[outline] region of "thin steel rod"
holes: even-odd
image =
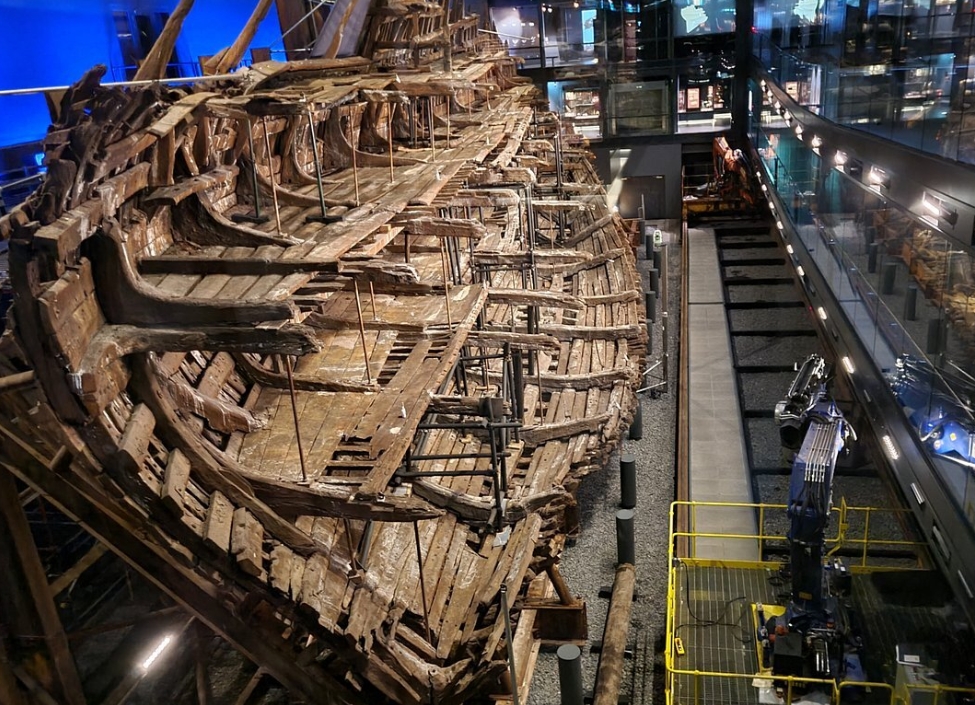
[[[422,550],[419,531],[419,521],[413,522],[416,551],[419,571],[419,579],[421,591],[421,599],[423,603],[424,621],[427,643],[433,645],[430,624],[428,603],[427,599],[423,563]]]
[[[278,41],[282,41],[283,46],[283,39],[296,29],[310,17],[316,13],[322,6],[329,3],[329,0],[320,0],[320,2],[293,25],[288,30],[283,33]]]
[[[369,283],[372,314],[374,320],[378,320],[375,295],[374,288],[374,284],[371,280]]]
[[[509,671],[511,679],[512,697],[513,705],[520,705],[518,691],[517,674],[514,653],[514,647],[510,616],[507,593],[507,583],[502,583],[500,587],[501,608],[502,608],[507,646]]]
[[[271,187],[271,191],[278,236],[282,235],[282,230],[279,205],[275,182],[271,149],[266,117],[262,115],[262,121],[264,140],[266,149],[267,165],[269,173],[268,175]]]
[[[428,118],[430,134],[430,142],[432,153],[432,160],[436,161],[435,125],[433,105],[433,96],[429,97],[427,102],[428,106]]]
[[[405,471],[396,473],[397,477],[402,478],[442,477],[495,477],[494,471],[479,471],[473,470],[471,471]]]
[[[144,86],[163,84],[183,84],[217,80],[238,79],[244,74],[228,73],[219,75],[200,77],[180,77],[100,83],[100,87],[111,87]],[[50,86],[16,89],[10,89],[0,90],[0,96],[25,95],[55,91],[65,91],[71,89],[73,85],[63,85],[61,86]]]
[[[390,183],[393,183],[395,178],[394,173],[393,135],[393,114],[395,110],[395,107],[393,103],[388,103],[389,108],[388,123],[388,137],[389,159],[390,179]]]
[[[367,382],[371,384],[372,382],[368,351],[366,347],[366,338],[359,291],[358,282],[354,280],[354,290],[360,336],[362,346],[365,365],[365,369]]]
[[[254,199],[255,217],[261,219],[261,202],[260,189],[257,168],[257,162],[253,137],[253,125],[251,120],[248,116],[247,120],[248,140],[248,144],[250,152],[251,166],[252,187],[254,191]]]
[[[293,363],[290,355],[286,355],[286,365],[294,424],[296,440],[298,450],[303,484],[308,482],[305,459],[302,443],[296,401],[296,395],[293,376]]]
[[[357,167],[356,151],[356,147],[353,141],[354,130],[352,113],[350,113],[348,117],[348,128],[349,126],[348,138],[351,149],[351,162],[353,173],[355,193],[355,199],[357,207],[361,205],[360,200],[359,183]]]
[[[327,215],[327,208],[325,199],[320,160],[318,150],[318,142],[316,134],[312,111],[310,106],[307,107],[307,115],[313,152],[313,158],[316,174],[317,189],[319,197],[321,214],[324,219]]]
[[[445,244],[445,240],[441,238],[441,257],[443,277],[445,293],[446,310],[448,327],[452,327],[452,320],[450,304],[450,283],[448,279]]]

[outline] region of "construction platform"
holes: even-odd
[[[868,681],[854,684],[809,678],[775,676],[775,683],[782,686],[776,695],[768,670],[762,668],[754,605],[782,605],[789,600],[789,581],[781,561],[760,559],[773,548],[786,545],[784,535],[729,533],[723,537],[716,532],[672,531],[668,607],[665,684],[669,705],[772,703],[966,703],[975,697],[975,690],[931,683],[897,687],[896,649],[899,644],[941,644],[941,649],[929,649],[927,654],[938,661],[938,675],[949,683],[963,665],[965,644],[952,641],[960,611],[953,608],[952,594],[938,571],[926,569],[926,545],[919,542],[883,540],[871,536],[869,526],[883,515],[904,510],[842,507],[834,508],[836,532],[826,543],[830,555],[859,553],[860,558],[846,562],[852,574],[852,589],[845,603],[856,618],[864,646],[862,658]],[[691,525],[714,526],[704,515],[735,510],[752,511],[758,518],[768,512],[785,512],[785,505],[737,504],[677,502],[672,509],[672,523],[681,507],[691,516]],[[702,541],[708,555],[716,544],[745,544],[758,549],[754,560],[720,560],[699,555],[694,547]],[[914,550],[919,558],[914,565],[870,558],[876,553],[893,550]],[[673,547],[679,543],[686,546],[687,557],[675,557]],[[848,532],[850,525],[860,527],[856,534]],[[873,522],[864,520],[864,513],[873,517]]]

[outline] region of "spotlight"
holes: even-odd
[[[784,230],[784,226],[781,220],[777,220],[776,222],[776,226],[780,231]]]
[[[891,461],[897,461],[900,457],[900,453],[891,437],[888,435],[884,435],[881,440],[885,452]]]
[[[141,665],[144,670],[148,670],[155,663],[170,644],[174,638],[170,635],[167,635],[159,642],[153,650],[144,660]]]
[[[787,253],[791,255],[794,254],[794,249],[792,245],[788,244],[786,248]]]
[[[796,268],[796,272],[800,278],[805,276],[804,268],[800,265],[799,264]]]
[[[925,191],[922,196],[922,207],[937,219],[943,220],[953,227],[957,224],[958,218],[958,212],[945,204],[944,200]]]
[[[761,186],[761,191],[762,189],[763,193],[767,193],[768,192],[768,188],[766,184],[763,183]]]
[[[814,135],[812,139],[811,144],[814,149],[818,149],[822,144],[822,139],[818,135]]]
[[[818,315],[821,320],[825,321],[828,317],[827,313],[823,307],[819,306],[816,310]]]
[[[869,182],[872,188],[878,192],[883,188],[889,189],[891,184],[891,180],[889,175],[885,170],[874,165],[870,169],[868,176]]]
[[[855,373],[855,367],[851,359],[847,356],[843,356],[841,359],[841,363],[847,373],[851,375]]]
[[[834,156],[834,165],[841,168],[846,164],[848,157],[846,153],[841,150],[837,150]]]
[[[802,139],[803,131],[803,129],[801,125],[797,124],[794,130],[797,138]]]

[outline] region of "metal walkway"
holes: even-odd
[[[688,464],[690,500],[696,502],[749,503],[753,501],[752,488],[739,403],[715,234],[713,230],[690,228],[688,232],[687,312],[688,320],[688,423],[689,431]],[[757,534],[755,512],[750,508],[733,507],[705,513],[692,528],[697,534]],[[696,539],[695,553],[698,557],[749,560],[756,558],[757,547],[754,542],[703,537]]]

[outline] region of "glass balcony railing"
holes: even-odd
[[[917,216],[845,174],[842,168],[822,159],[766,113],[758,127],[756,144],[770,183],[789,207],[787,216],[807,250],[903,408],[940,479],[969,523],[975,527],[975,375],[975,258],[970,251],[961,251],[939,229],[935,216]]]

